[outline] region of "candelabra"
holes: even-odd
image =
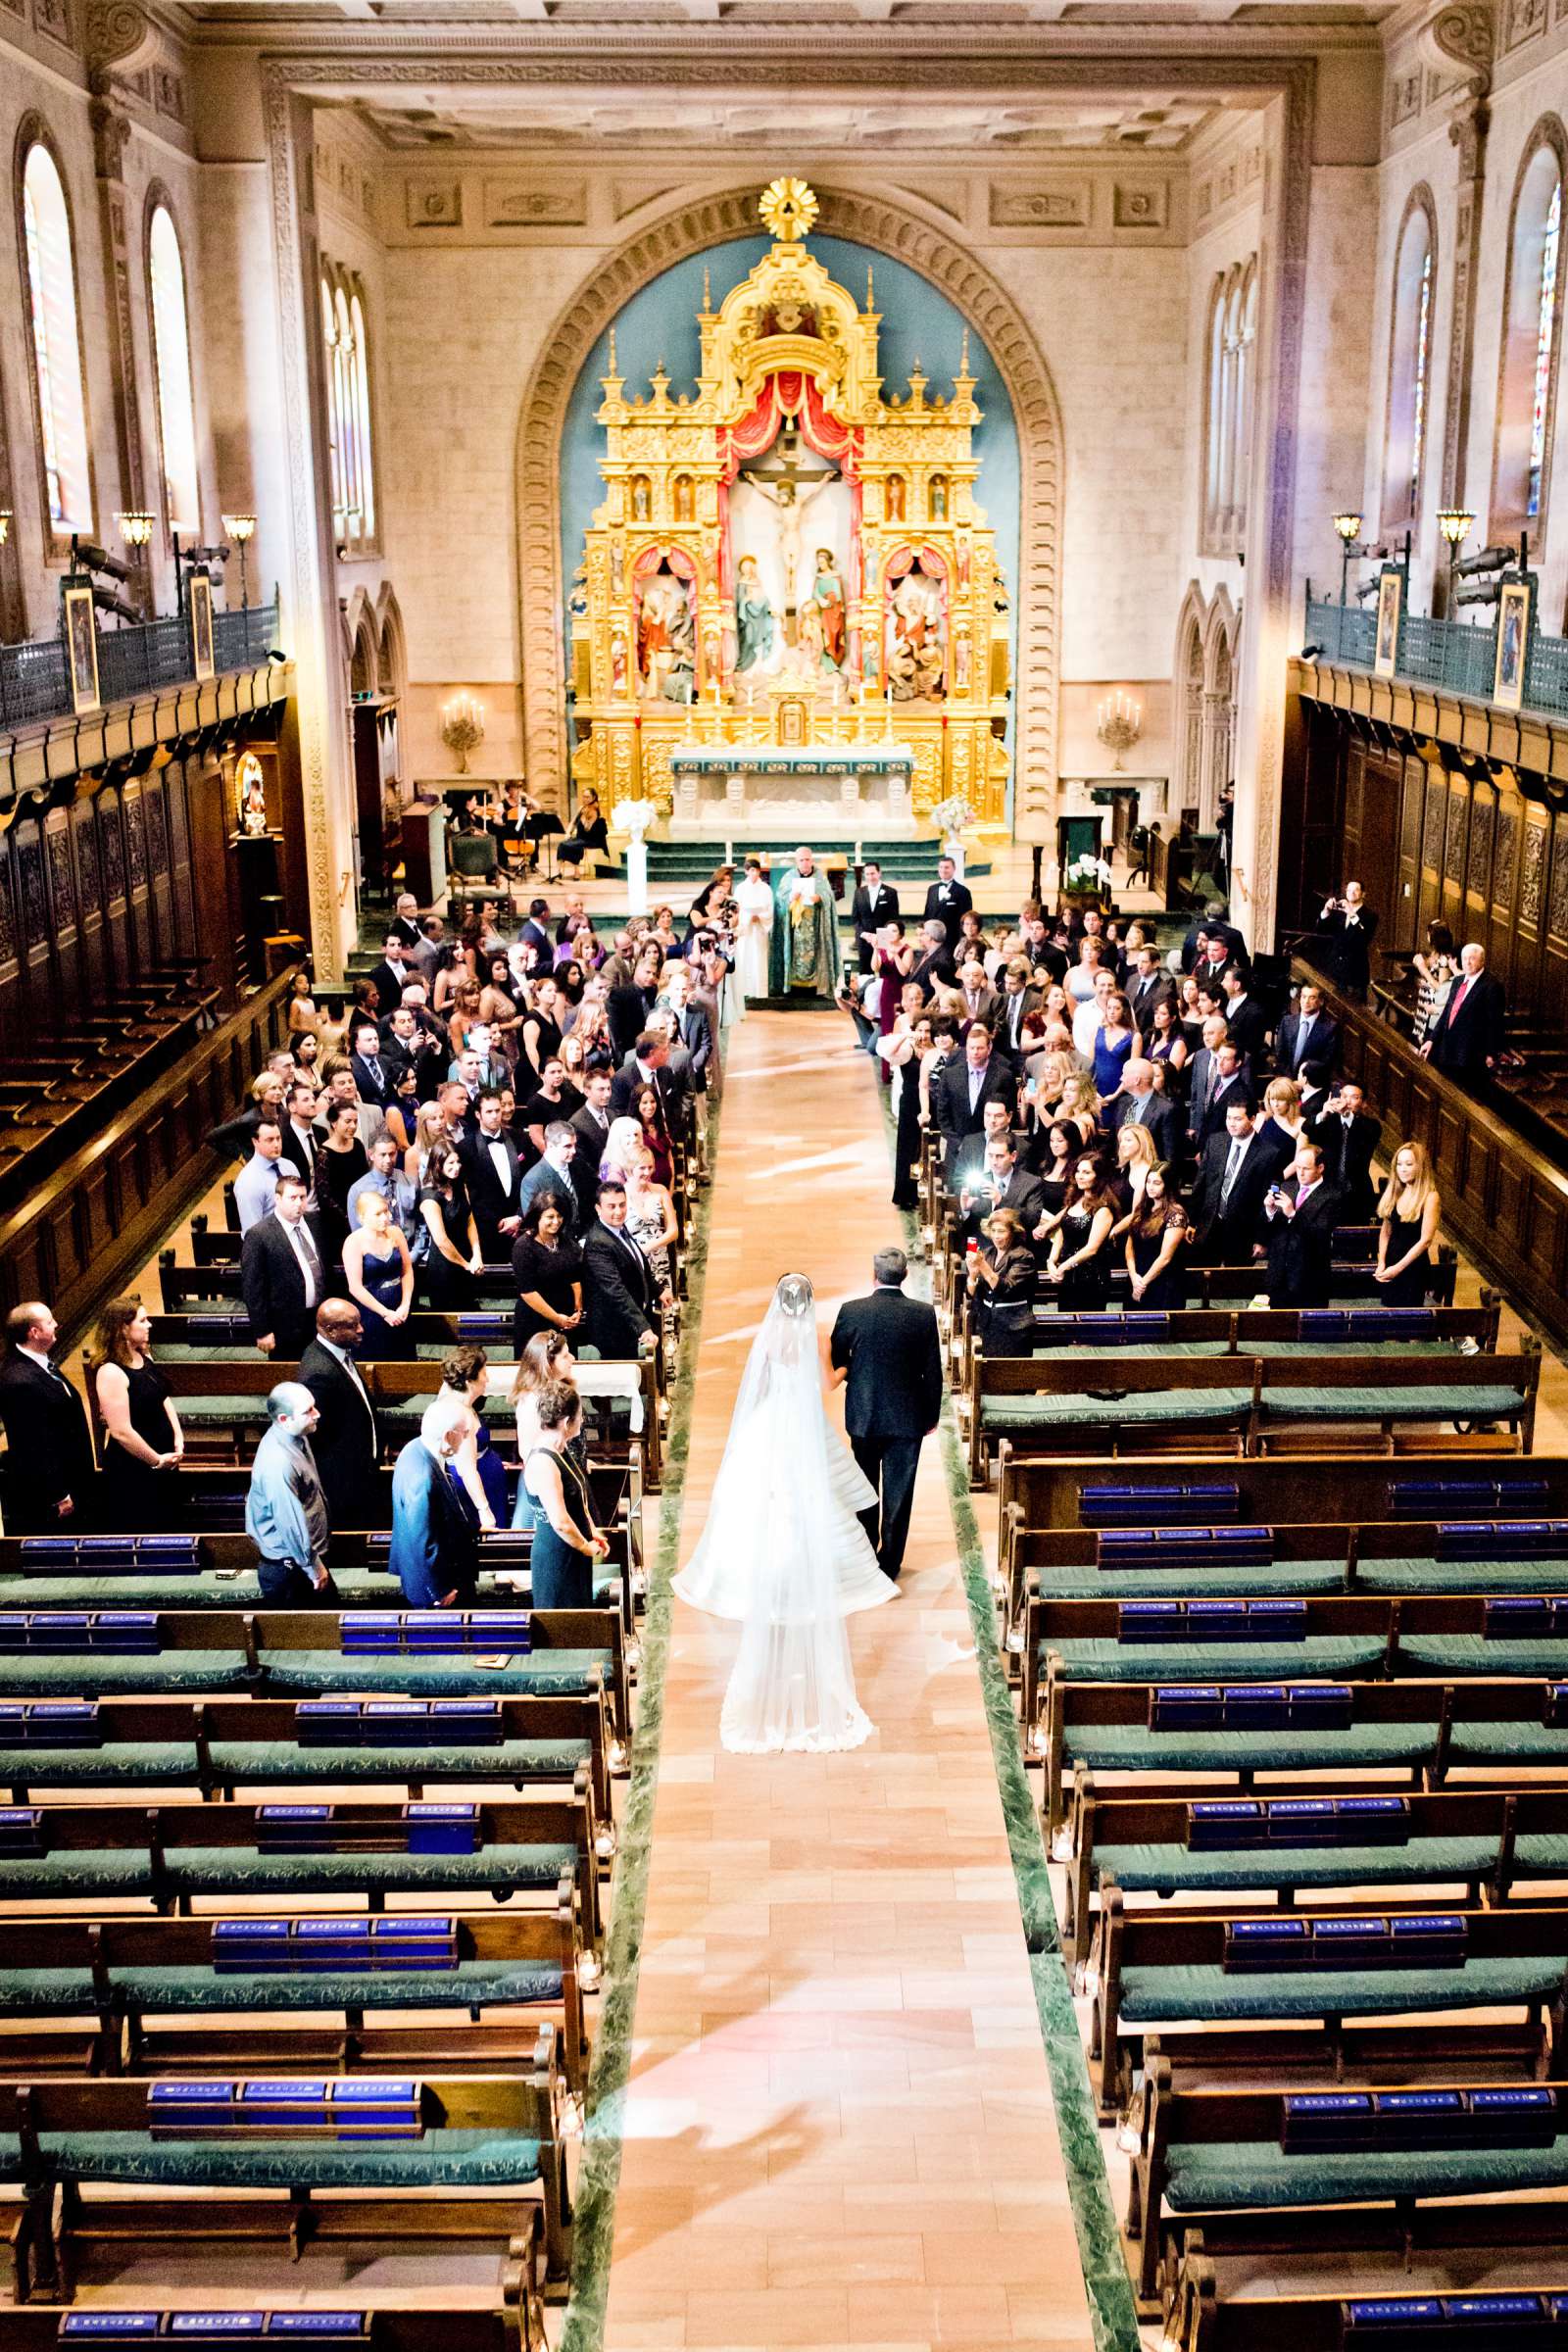
[[[458,760],[458,774],[468,774],[467,756],[484,738],[484,713],[482,705],[472,695],[461,694],[443,707],[441,736],[444,743]]]
[[[257,527],[257,516],[253,514],[231,514],[222,516],[224,533],[238,547],[241,564],[242,586],[242,609],[248,609],[248,583],[247,549]]]
[[[1455,612],[1455,570],[1461,546],[1476,519],[1472,512],[1458,509],[1439,510],[1436,518],[1440,532],[1448,547],[1448,574],[1446,610],[1450,617]]]
[[[1123,691],[1118,691],[1103,700],[1099,707],[1097,734],[1100,741],[1114,753],[1113,767],[1117,772],[1123,769],[1123,754],[1136,744],[1142,733],[1142,710],[1137,702]]]
[[[1357,512],[1345,511],[1334,514],[1333,525],[1342,542],[1342,583],[1341,604],[1343,609],[1347,602],[1348,565],[1362,523],[1362,515]]]

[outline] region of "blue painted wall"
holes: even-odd
[[[952,303],[917,271],[855,243],[823,235],[810,238],[809,250],[863,308],[868,266],[874,272],[884,396],[905,396],[910,368],[917,359],[928,379],[928,391],[947,395],[959,362],[965,320]],[[646,395],[652,371],[662,359],[671,378],[671,397],[694,391],[701,348],[696,318],[702,307],[704,269],[709,269],[714,309],[769,251],[769,240],[760,236],[724,244],[677,263],[633,296],[614,320],[618,368],[632,397]],[[1015,668],[1021,480],[1016,426],[1005,386],[984,342],[971,326],[968,357],[983,419],[973,438],[979,465],[976,495],[995,532],[998,563],[1013,603]],[[599,469],[605,435],[595,419],[609,364],[609,332],[595,346],[576,382],[567,411],[561,457],[564,575],[568,587],[581,560],[584,533],[604,493]]]

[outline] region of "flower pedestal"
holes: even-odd
[[[646,915],[650,909],[646,834],[658,815],[656,805],[647,801],[617,803],[611,812],[611,822],[616,833],[626,835],[628,915]]]

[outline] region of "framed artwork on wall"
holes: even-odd
[[[215,671],[213,611],[211,581],[205,573],[195,569],[188,577],[187,588],[193,661],[193,676],[199,681],[213,678]]]
[[[1389,566],[1382,571],[1379,580],[1374,657],[1374,673],[1380,677],[1393,677],[1396,665],[1404,572],[1397,566]]]
[[[74,710],[76,715],[101,709],[94,595],[91,585],[66,585],[63,589],[65,638]]]
[[[1518,710],[1522,705],[1533,586],[1525,579],[1503,584],[1499,591],[1495,662],[1493,702],[1506,709]]]

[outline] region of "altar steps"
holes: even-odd
[[[703,883],[725,858],[726,843],[721,837],[709,840],[687,841],[648,840],[649,883]],[[938,844],[934,841],[861,841],[861,857],[875,857],[889,883],[929,883],[937,880]],[[750,855],[792,858],[800,843],[798,836],[776,841],[740,840],[729,845],[733,861],[740,866]],[[842,856],[853,862],[858,845],[855,839],[833,839],[815,836],[809,844],[820,857]],[[966,877],[971,882],[990,873],[989,863],[974,860],[966,866]]]

